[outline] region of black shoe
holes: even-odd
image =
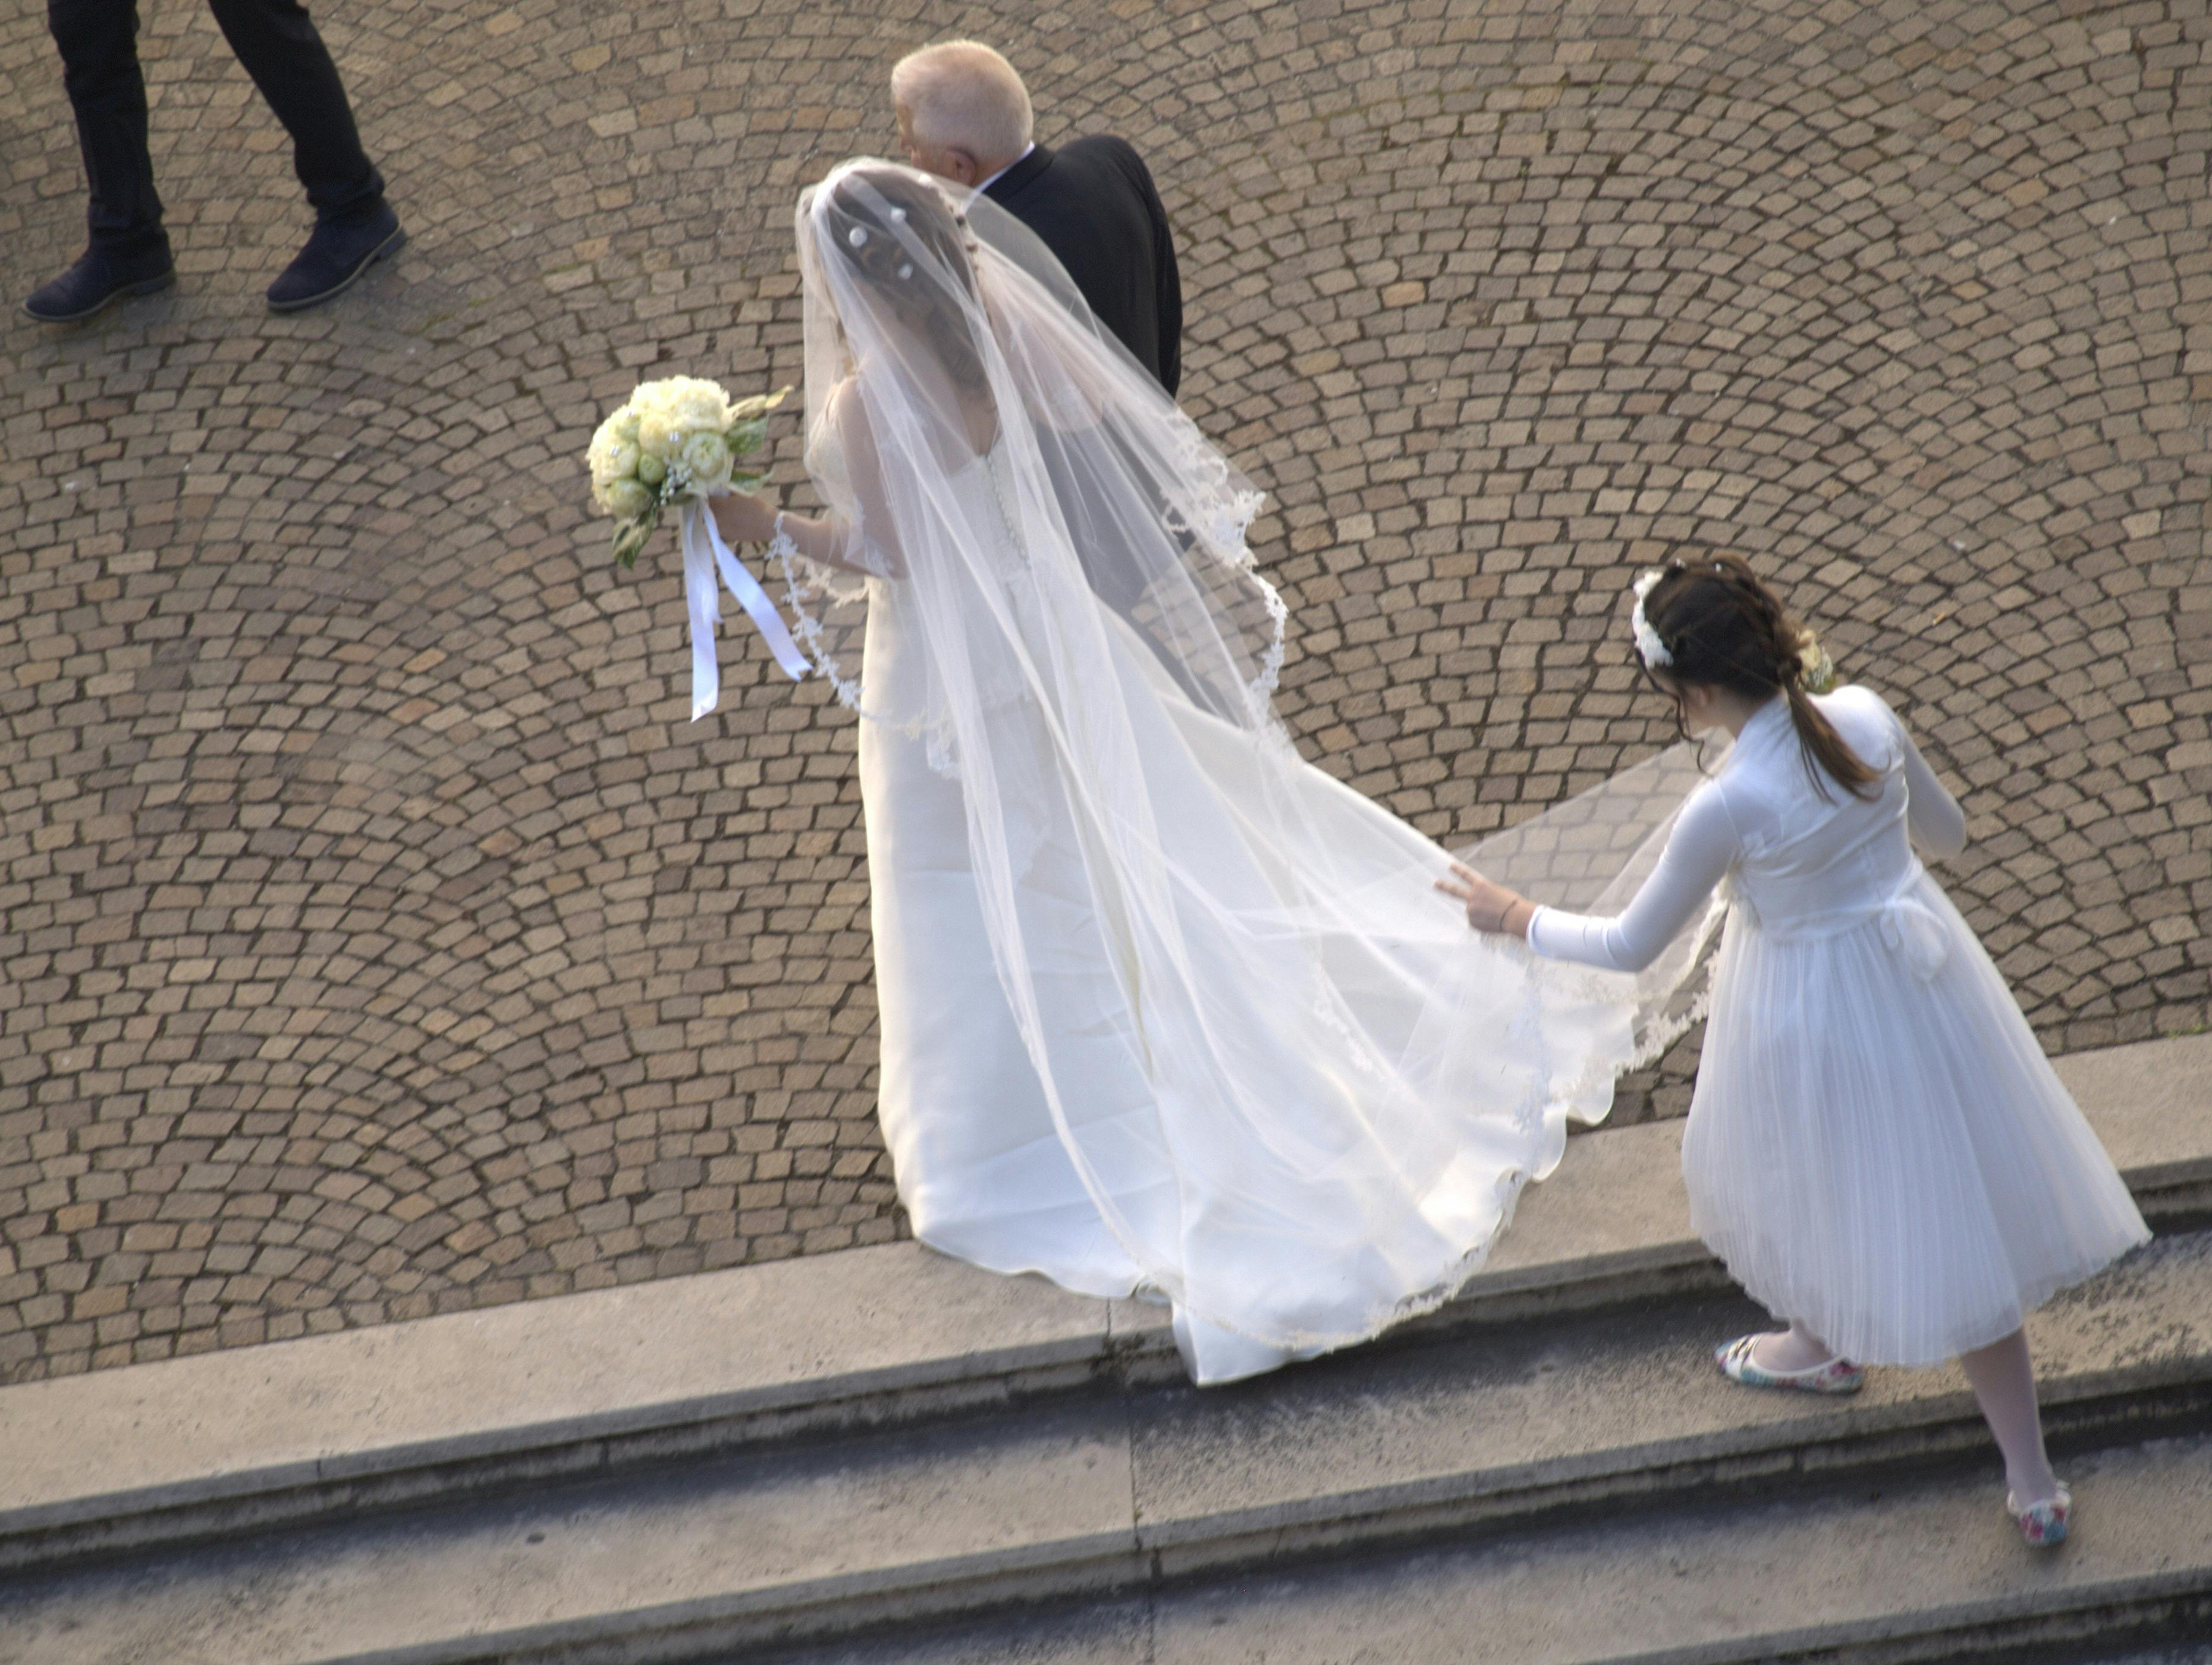
[[[353,285],[374,263],[397,252],[405,242],[405,234],[389,204],[380,202],[374,212],[361,220],[319,221],[301,252],[266,292],[270,310],[279,313],[298,311],[327,301]]]
[[[163,290],[176,281],[173,258],[165,246],[149,254],[121,258],[97,249],[88,249],[70,268],[25,298],[21,307],[27,315],[43,323],[70,323],[89,319],[120,300]]]

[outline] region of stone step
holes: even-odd
[[[2065,1548],[2038,1556],[2018,1544],[1985,1473],[1950,1470],[1735,1499],[1725,1507],[1573,1522],[1529,1533],[1332,1563],[1288,1563],[1237,1579],[1200,1581],[1045,1609],[980,1616],[969,1622],[745,1656],[757,1665],[2212,1665],[2212,1436],[2200,1435],[2073,1455],[2081,1531]]]
[[[173,1665],[294,1665],[341,1659],[431,1662],[721,1659],[739,1650],[920,1620],[958,1621],[1000,1605],[1237,1583],[1296,1557],[1326,1566],[1447,1540],[1453,1554],[1517,1544],[1581,1518],[1650,1519],[1644,1530],[1671,1544],[1676,1519],[1734,1518],[1762,1491],[1802,1514],[1808,1490],[1887,1486],[1897,1474],[1955,1468],[1984,1538],[2009,1547],[1988,1437],[1956,1372],[1881,1371],[1850,1401],[1756,1393],[1726,1383],[1709,1362],[1712,1345],[1758,1318],[1741,1299],[1702,1297],[1530,1321],[1364,1348],[1238,1386],[1200,1391],[1178,1382],[1043,1397],[984,1414],[562,1483],[15,1577],[0,1626],[0,1655],[17,1665],[82,1665],[158,1656]],[[2170,1237],[2045,1309],[2033,1322],[2054,1444],[2063,1452],[2200,1431],[2212,1414],[2212,1231]],[[2105,1492],[2093,1467],[2081,1492],[2085,1515],[2114,1528],[2132,1503]]]
[[[1036,1279],[994,1276],[904,1243],[0,1389],[0,1423],[11,1457],[0,1478],[0,1572],[58,1566],[83,1558],[412,1505],[1002,1408],[1052,1395],[1173,1381],[1179,1372],[1161,1309],[1073,1296]],[[1679,1169],[1680,1122],[1598,1132],[1573,1140],[1558,1174],[1526,1194],[1513,1228],[1460,1300],[1401,1334],[1432,1334],[1727,1288],[1726,1277],[1687,1230]],[[2058,1065],[2155,1224],[2175,1226],[2212,1218],[2212,1035],[2075,1054]]]

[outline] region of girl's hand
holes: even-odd
[[[1452,878],[1436,880],[1436,888],[1463,903],[1470,928],[1488,933],[1525,937],[1528,922],[1534,912],[1534,906],[1516,892],[1487,879],[1457,861],[1452,862]]]
[[[757,495],[732,493],[710,499],[707,506],[726,540],[733,545],[771,541],[775,534],[775,507]]]

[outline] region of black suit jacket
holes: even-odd
[[[1182,300],[1170,229],[1149,171],[1133,148],[1118,137],[1100,136],[1079,139],[1057,150],[1040,144],[994,182],[985,194],[1027,225],[1059,259],[1097,317],[1172,397],[1179,384]]]

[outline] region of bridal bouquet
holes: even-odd
[[[596,431],[587,453],[595,504],[616,520],[612,552],[624,568],[632,567],[666,509],[699,502],[726,490],[750,491],[763,477],[740,468],[764,443],[767,415],[782,403],[791,388],[735,401],[714,381],[681,376],[643,383]]]
[[[764,477],[743,467],[764,445],[767,418],[792,389],[732,401],[718,383],[696,378],[676,377],[643,383],[595,432],[587,452],[594,502],[616,520],[612,550],[622,567],[631,568],[667,509],[680,508],[684,582],[692,649],[692,714],[695,720],[716,706],[720,696],[715,631],[720,617],[717,580],[738,600],[786,674],[796,681],[811,668],[771,599],[724,538],[706,504],[713,495],[755,490]]]

